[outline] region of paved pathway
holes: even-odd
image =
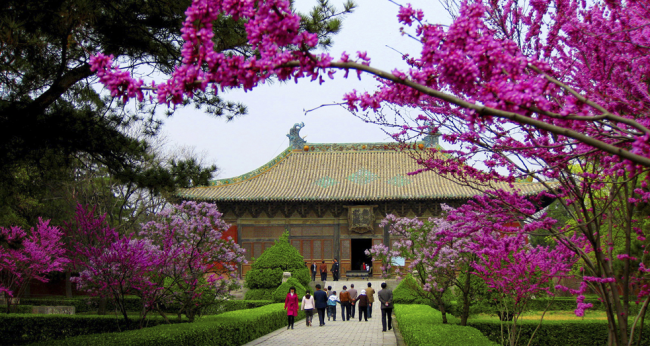
[[[293,330],[288,330],[284,327],[271,333],[250,342],[244,346],[260,345],[277,346],[304,345],[308,344],[370,346],[396,346],[397,342],[393,330],[386,332],[382,332],[381,313],[377,300],[377,296],[375,292],[375,305],[371,317],[367,322],[358,320],[358,311],[356,311],[354,319],[345,322],[341,320],[341,306],[337,305],[337,321],[326,321],[326,326],[318,327],[318,316],[315,312],[312,327],[307,327],[304,319],[296,322]],[[353,283],[358,292],[367,287],[367,281],[333,281],[325,283],[339,293],[343,285],[349,287]],[[377,291],[381,289],[380,285],[382,281],[370,281],[373,288]]]

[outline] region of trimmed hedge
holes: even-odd
[[[277,288],[273,294],[273,301],[280,302],[284,303],[287,295],[291,287],[295,287],[297,296],[298,294],[299,301],[305,296],[306,290],[304,286],[297,280],[291,277],[284,283]]]
[[[277,287],[281,283],[284,270],[280,268],[264,268],[260,269],[250,270],[246,273],[245,279],[247,287],[253,289],[262,289],[266,288]]]
[[[274,303],[272,300],[229,300],[221,303],[221,304],[210,307],[201,312],[204,315],[214,315],[232,311],[251,309],[260,307]]]
[[[430,345],[433,346],[453,345],[474,346],[493,346],[497,344],[487,338],[477,329],[470,327],[465,327],[454,324],[442,324],[442,320],[440,312],[429,306],[421,305],[407,305],[399,304],[395,306],[395,313],[397,321],[399,325],[399,330],[406,344],[410,346]],[[458,322],[455,317],[449,315],[448,319],[450,323]]]
[[[161,325],[154,327],[117,333],[81,336],[52,342],[44,342],[35,345],[84,346],[88,345],[101,346],[175,346],[179,345],[190,346],[199,345],[222,346],[241,345],[287,325],[287,316],[282,304],[272,304],[255,309],[230,312],[215,316],[203,317],[192,323],[169,325]],[[304,311],[299,311],[298,319],[304,318]]]
[[[32,305],[20,305],[16,306],[12,306],[12,308],[16,308],[18,310],[14,313],[23,314],[28,314],[32,313]],[[6,305],[2,305],[4,306],[0,306],[0,313],[6,313],[7,309]]]
[[[573,311],[577,308],[576,297],[556,297],[547,311]],[[530,302],[528,311],[544,311],[546,308],[551,298],[544,298],[540,299],[535,299]],[[593,308],[588,310],[592,310],[605,311],[605,306],[599,301],[597,297],[587,297],[583,303],[593,303]],[[639,311],[640,307],[641,306],[631,301],[629,312],[631,316],[635,316]]]
[[[580,346],[603,345],[607,345],[608,330],[606,321],[582,320],[545,320],[540,327],[535,336],[531,344],[538,346],[558,346],[565,345]],[[501,326],[499,320],[491,321],[473,321],[470,319],[467,325],[477,329],[492,341],[500,342],[501,338]],[[527,343],[535,329],[538,325],[540,321],[520,320],[517,324],[521,332],[520,339],[524,345]],[[650,326],[646,326],[643,331],[641,345],[650,345]]]
[[[393,300],[395,304],[422,304],[429,305],[431,300],[421,297],[423,296],[417,292],[424,292],[419,286],[415,279],[409,274],[404,277],[393,291]]]
[[[573,311],[577,308],[576,297],[556,297],[550,306],[547,311]],[[527,311],[543,311],[547,309],[547,306],[551,298],[538,298],[530,301],[527,308]],[[470,308],[470,312],[472,315],[482,313],[496,315],[497,307],[486,304],[475,305]],[[587,297],[584,303],[592,303],[594,307],[588,310],[600,311],[604,311],[605,309],[604,305],[595,297]],[[451,302],[451,305],[448,311],[449,312],[456,316],[460,316],[461,305],[456,302]],[[630,307],[629,312],[631,316],[636,316],[641,306],[635,303],[630,303]],[[426,304],[426,302],[417,302],[422,304]]]
[[[275,290],[276,289],[270,288],[268,289],[252,289],[248,290],[245,294],[245,300],[273,300],[273,294]]]
[[[51,342],[52,340],[95,333],[101,333],[116,332],[131,329],[135,329],[139,327],[137,321],[133,321],[127,326],[122,317],[110,316],[85,316],[61,315],[6,314],[0,316],[0,345],[20,345],[40,341],[47,342]],[[147,326],[153,326],[166,323],[160,316],[152,316],[147,319]],[[170,322],[176,322],[175,318]]]
[[[48,306],[74,306],[77,313],[84,312],[93,312],[98,310],[99,302],[99,298],[95,297],[82,297],[78,298],[69,299],[65,298],[44,298],[40,299],[34,298],[21,298],[21,305]],[[125,300],[125,304],[127,308],[127,311],[142,311],[143,306],[140,297],[127,297]],[[108,311],[115,311],[115,307],[111,300],[108,298],[106,309]]]
[[[303,256],[289,243],[289,234],[285,231],[280,238],[276,241],[274,245],[264,251],[259,258],[255,259],[250,269],[246,274],[246,287],[252,289],[267,288],[276,289],[282,282],[282,272],[291,272],[293,278],[297,279],[303,286],[307,286],[310,281],[310,276],[309,269],[305,264]]]

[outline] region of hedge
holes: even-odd
[[[221,304],[210,307],[206,309],[201,313],[204,315],[214,315],[232,311],[251,309],[260,307],[274,303],[272,300],[229,300],[225,301]]]
[[[274,331],[287,325],[287,316],[282,304],[271,304],[256,309],[235,311],[213,316],[200,318],[196,322],[172,325],[161,325],[154,327],[117,333],[110,333],[95,335],[87,335],[51,342],[43,342],[35,345],[72,346],[92,345],[101,346],[174,346],[181,345],[188,346],[201,345],[220,346],[241,345]],[[298,319],[304,318],[304,311],[300,311]]]
[[[274,245],[264,251],[253,263],[250,270],[246,274],[246,287],[252,289],[267,288],[276,289],[281,283],[283,272],[291,272],[293,278],[297,279],[303,286],[307,286],[310,281],[310,274],[303,257],[296,248],[289,243],[289,234],[285,231],[280,238],[276,241]]]
[[[415,279],[409,274],[402,279],[393,292],[393,299],[394,303],[399,304],[429,304],[430,300],[422,297],[422,295],[424,292],[419,286]],[[419,290],[422,294],[417,294]]]
[[[296,290],[296,294],[298,295],[299,301],[305,296],[306,290],[304,286],[297,280],[293,278],[289,278],[288,280],[281,285],[274,291],[273,296],[273,301],[280,302],[284,303],[287,295],[289,293],[290,287],[294,287]]]
[[[31,313],[31,306],[74,306],[77,313],[97,312],[100,298],[92,297],[82,297],[69,299],[59,298],[29,299],[21,299],[21,305],[19,305],[19,313]],[[207,308],[200,313],[203,315],[215,314],[223,312],[232,311],[242,309],[235,306],[242,303],[233,303],[235,300],[229,300]],[[134,312],[138,312],[142,311],[142,306],[141,299],[137,297],[127,297],[125,301],[127,311]],[[272,295],[273,291],[271,288],[268,293],[264,294],[246,296],[246,300],[272,300]],[[164,306],[162,310],[167,313],[176,313],[179,309],[175,305]],[[115,311],[115,305],[108,299],[106,309],[109,313]],[[257,307],[265,305],[249,304],[250,307]],[[29,305],[29,309],[20,309],[24,305]],[[4,312],[1,307],[0,312]]]
[[[101,333],[116,332],[128,329],[135,329],[139,327],[137,321],[132,320],[128,326],[121,317],[111,316],[86,316],[64,315],[5,314],[0,316],[0,345],[17,345],[40,341],[49,342],[52,340],[95,333]],[[160,316],[152,316],[147,319],[147,325],[151,326],[167,323]],[[170,322],[176,322],[175,318]]]
[[[271,288],[267,289],[251,289],[245,292],[245,300],[273,300],[273,294],[275,290],[275,288]]]
[[[576,297],[556,297],[551,305],[546,309],[551,298],[544,298],[534,299],[529,302],[527,309],[527,311],[573,311],[577,308]],[[484,305],[482,306],[472,306],[471,311],[472,314],[476,314],[483,313],[496,315],[497,308],[494,306]],[[595,297],[587,297],[584,303],[592,303],[594,307],[588,310],[605,311],[605,306]],[[459,317],[462,306],[456,302],[452,302],[449,310],[447,311]],[[640,308],[638,304],[631,302],[629,312],[631,316],[636,316]],[[427,303],[419,301],[416,303],[425,304]]]
[[[99,302],[99,298],[95,297],[80,297],[78,298],[43,298],[39,299],[33,298],[21,298],[21,305],[48,306],[74,306],[77,313],[84,312],[93,312],[98,310]],[[128,311],[142,311],[143,306],[140,297],[126,297],[125,302]],[[115,311],[115,307],[111,300],[107,299],[106,311]]]
[[[14,312],[16,313],[21,314],[28,314],[32,313],[32,305],[19,305],[17,306],[12,306],[12,309],[16,309],[18,310]],[[7,309],[6,305],[2,305],[4,306],[0,306],[0,313],[6,313]]]
[[[458,322],[456,318],[452,316],[448,316],[448,320],[451,324],[442,324],[442,318],[440,312],[429,306],[423,305],[407,305],[399,304],[395,306],[395,315],[399,326],[399,330],[406,344],[410,346],[430,345],[433,346],[453,345],[474,346],[492,346],[497,344],[482,335],[480,331],[471,327],[465,327],[454,324]]]
[[[606,345],[608,335],[607,322],[595,320],[544,320],[536,334],[531,344],[538,346],[553,346],[568,345],[577,346]],[[468,325],[480,330],[486,337],[495,342],[500,342],[501,338],[501,328],[500,321],[485,321],[487,320],[473,321],[470,318]],[[516,323],[521,331],[520,343],[526,344],[540,321],[524,320],[520,320]],[[650,326],[646,326],[643,331],[641,345],[650,345]]]

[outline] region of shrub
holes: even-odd
[[[249,270],[246,274],[246,286],[251,289],[256,289],[275,288],[279,286],[282,280],[283,270],[280,268],[266,268],[262,269],[255,269]]]
[[[12,307],[12,311],[15,311],[15,313],[22,314],[28,314],[32,313],[32,305],[15,305],[13,306]],[[0,313],[6,313],[7,309],[6,305],[4,306],[0,306]],[[13,310],[16,309],[18,310]]]
[[[273,299],[273,293],[276,289],[249,289],[245,294],[245,300],[268,300],[272,301]]]
[[[437,304],[432,300],[428,298],[426,293],[415,279],[409,274],[404,279],[403,278],[393,292],[394,303],[399,304],[417,304],[426,305],[437,308]],[[449,314],[455,315],[455,306],[452,301],[453,297],[451,291],[447,290],[443,295],[443,299],[445,306],[446,313]]]
[[[531,343],[532,344],[538,346],[571,345],[577,346],[606,345],[608,336],[607,321],[589,320],[544,320]],[[484,320],[476,321],[469,320],[467,325],[478,329],[484,335],[491,340],[499,343],[501,339],[501,325],[499,320],[489,321]],[[518,328],[521,333],[520,340],[525,344],[530,338],[532,334],[539,324],[539,321],[525,320],[519,320],[517,324]],[[643,331],[640,345],[650,345],[650,326],[646,326]],[[638,335],[638,331],[634,335]]]
[[[21,298],[21,305],[48,306],[74,306],[77,313],[82,312],[88,312],[97,311],[99,306],[99,298],[95,297],[80,297],[71,299],[65,298]],[[138,312],[142,311],[143,307],[140,297],[129,296],[125,298],[126,311]],[[116,309],[111,299],[107,299],[106,311],[115,311]]]
[[[454,324],[442,324],[442,320],[440,312],[429,306],[419,305],[402,305],[395,305],[395,313],[399,328],[406,344],[410,346],[430,345],[433,346],[452,345],[475,346],[488,346],[497,345],[481,334],[480,330],[470,327],[465,327]],[[449,322],[459,322],[454,316],[448,316]]]
[[[395,304],[423,304],[427,305],[430,304],[430,300],[424,297],[425,293],[414,278],[409,274],[404,277],[393,291],[393,300]]]
[[[295,287],[296,291],[300,301],[305,294],[306,290],[304,286],[297,280],[292,277],[285,282],[281,285],[274,291],[273,296],[273,301],[278,302],[284,302],[289,291],[290,287]]]
[[[213,346],[222,346],[241,345],[287,325],[286,313],[282,304],[272,304],[254,309],[224,313],[219,315],[199,318],[196,322],[177,325],[160,325],[155,327],[117,333],[111,333],[96,335],[87,335],[53,342],[36,344],[44,346],[83,346],[87,345],[100,346],[175,346],[179,345],[190,346],[198,345]],[[298,319],[304,318],[304,311],[299,311]]]
[[[263,252],[261,256],[254,261],[250,270],[246,275],[246,284],[248,288],[276,288],[281,284],[282,272],[291,272],[293,277],[299,281],[303,286],[307,286],[310,281],[310,275],[309,270],[305,265],[303,256],[289,243],[288,232],[284,232],[282,236],[277,240],[273,246]]]
[[[0,344],[5,345],[22,344],[39,341],[46,342],[50,342],[56,339],[67,338],[80,335],[114,332],[125,330],[138,328],[138,323],[132,322],[127,325],[123,319],[118,319],[114,316],[90,316],[56,315],[12,314],[0,315]],[[153,316],[148,318],[146,324],[150,326],[166,323],[161,317]]]
[[[252,309],[268,305],[273,304],[273,300],[230,300],[224,307],[224,312],[236,311],[239,310]]]

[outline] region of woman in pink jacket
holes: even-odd
[[[293,329],[295,318],[298,314],[298,298],[295,287],[290,287],[290,290],[286,297],[284,309],[288,310],[287,311],[288,319],[288,325],[287,329]]]

